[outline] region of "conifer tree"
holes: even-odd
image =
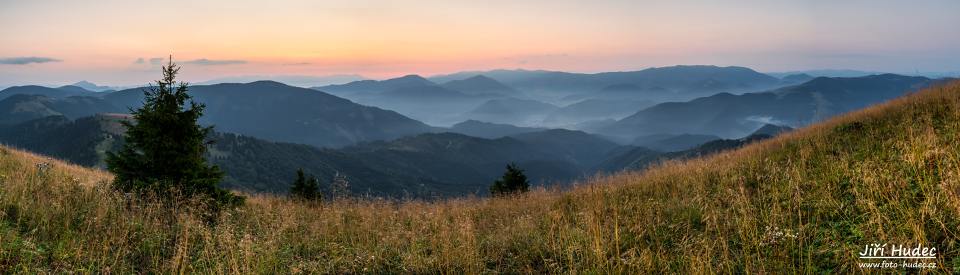
[[[312,174],[308,180],[302,169],[298,169],[297,173],[297,177],[292,186],[290,192],[290,196],[295,199],[308,200],[306,201],[316,200],[320,199],[319,186],[319,182]]]
[[[310,200],[317,201],[321,199],[319,189],[319,182],[317,178],[311,175],[307,183],[306,188],[304,194],[304,198]]]
[[[163,78],[144,92],[145,98],[143,106],[132,111],[132,121],[122,121],[126,128],[125,143],[120,151],[107,153],[106,161],[108,170],[115,175],[114,187],[122,192],[143,193],[152,193],[161,197],[171,197],[175,195],[190,197],[203,196],[217,209],[224,206],[234,206],[243,202],[243,198],[217,186],[224,175],[217,166],[208,165],[204,156],[208,143],[206,139],[213,127],[201,127],[198,123],[205,105],[195,103],[187,93],[188,87],[187,83],[177,82],[175,78],[180,68],[173,62],[171,57],[167,65],[162,67]]]
[[[300,198],[304,193],[306,189],[307,181],[304,173],[302,169],[297,169],[297,176],[290,190],[290,196],[293,198]]]
[[[521,169],[514,163],[507,164],[506,170],[501,178],[496,180],[490,188],[491,194],[495,196],[510,195],[508,194],[527,192],[529,188],[529,182],[522,169]]]

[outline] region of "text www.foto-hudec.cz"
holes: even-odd
[[[874,243],[865,246],[858,254],[860,261],[858,264],[861,268],[936,268],[937,249],[934,247],[927,247],[919,244],[915,246],[897,244],[891,245],[885,244]]]

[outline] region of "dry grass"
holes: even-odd
[[[858,268],[856,253],[869,242],[937,246],[936,272],[960,272],[960,237],[960,84],[950,84],[841,117],[738,150],[684,162],[667,163],[643,172],[597,177],[568,191],[535,190],[522,196],[495,199],[467,198],[439,202],[363,200],[344,200],[311,206],[272,196],[252,195],[244,207],[221,216],[213,227],[195,217],[198,210],[187,207],[166,208],[149,202],[129,200],[103,186],[111,178],[108,174],[45,159],[6,148],[0,156],[0,270],[8,272],[50,272],[275,273],[679,273],[862,273],[872,271]],[[51,170],[38,171],[36,163],[53,162]]]

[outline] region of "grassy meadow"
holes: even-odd
[[[245,205],[234,211],[225,212],[212,223],[202,219],[202,211],[185,203],[170,207],[120,194],[108,188],[111,175],[7,148],[0,150],[0,270],[4,273],[248,273],[670,273],[865,273],[875,271],[858,267],[857,253],[868,243],[921,244],[938,248],[937,267],[926,272],[960,272],[960,103],[960,82],[924,91],[735,150],[699,159],[664,163],[645,171],[593,177],[568,190],[539,190],[508,198],[466,198],[432,202],[350,199],[309,205],[270,195],[249,195]]]

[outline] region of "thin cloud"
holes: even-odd
[[[159,65],[166,59],[164,58],[158,57],[156,58],[150,58],[149,61],[151,65]]]
[[[145,63],[145,59],[143,58],[139,58],[134,61],[134,64],[143,64]]]
[[[300,62],[296,63],[285,63],[281,65],[288,66],[299,66],[308,65],[312,65],[312,63],[308,62]]]
[[[13,57],[9,58],[0,58],[0,64],[9,65],[24,65],[34,63],[42,63],[57,62],[61,62],[62,60],[52,58],[44,57]]]
[[[204,66],[223,65],[246,64],[248,61],[240,60],[214,60],[203,58],[201,59],[192,60],[184,62],[186,64],[200,65]]]

